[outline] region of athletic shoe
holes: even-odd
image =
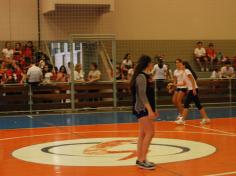
[[[206,68],[206,71],[209,72],[209,68]]]
[[[201,72],[204,72],[204,68],[201,68]]]
[[[157,165],[153,162],[151,162],[147,160],[144,161],[144,162],[152,166],[156,166]]]
[[[185,124],[185,121],[182,116],[180,117],[179,118],[179,119],[175,121],[175,123],[180,125]]]
[[[202,124],[202,125],[210,123],[210,119],[209,118],[205,118],[201,120],[200,124]]]
[[[145,161],[143,162],[136,160],[136,165],[140,168],[150,170],[154,170],[155,168],[156,167],[152,165]]]
[[[178,119],[183,117],[182,116],[179,112],[178,115],[176,118],[177,121]]]

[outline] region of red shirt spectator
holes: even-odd
[[[213,44],[209,44],[209,46],[206,50],[207,57],[211,59],[215,59],[216,57],[216,52],[214,48],[214,45]]]

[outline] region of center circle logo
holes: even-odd
[[[17,159],[29,162],[35,163],[52,165],[69,166],[127,166],[134,165],[137,157],[136,149],[137,143],[137,138],[90,138],[88,139],[82,139],[68,140],[45,143],[34,145],[29,146],[15,150],[12,154]],[[194,159],[208,156],[212,154],[216,151],[215,147],[208,144],[194,141],[176,139],[162,138],[154,138],[151,143],[148,155],[148,158],[152,161],[156,163],[166,163],[182,161]]]

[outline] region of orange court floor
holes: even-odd
[[[70,126],[56,126],[36,128],[10,129],[0,130],[0,176],[91,176],[120,176],[122,175],[131,176],[205,176],[236,175],[236,118],[218,118],[212,120],[211,124],[205,126],[201,126],[198,120],[191,120],[187,121],[186,125],[178,126],[172,122],[156,122],[155,125],[156,132],[148,155],[150,160],[157,163],[156,169],[149,171],[137,168],[135,165],[135,153],[136,141],[138,133],[138,123],[109,124]]]

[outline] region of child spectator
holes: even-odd
[[[205,71],[204,70],[205,67],[206,71],[209,71],[208,64],[208,60],[206,56],[206,51],[204,47],[203,48],[203,44],[200,40],[198,43],[197,41],[197,45],[195,49],[194,50],[194,55],[195,59],[201,70],[201,71]],[[202,64],[203,63],[205,64]]]

